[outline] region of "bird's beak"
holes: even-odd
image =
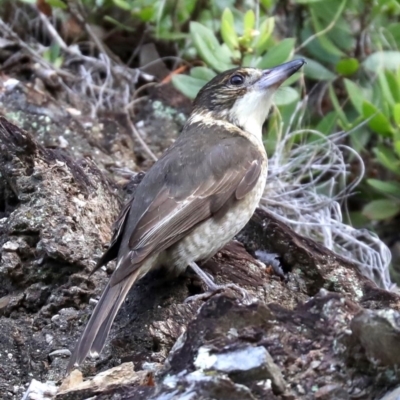
[[[264,70],[262,75],[258,82],[259,87],[262,89],[266,89],[272,87],[277,87],[281,84],[288,78],[295,73],[306,63],[304,59],[297,59],[269,69]]]

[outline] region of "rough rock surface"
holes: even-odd
[[[95,299],[101,291],[114,265],[89,275],[111,235],[111,227],[122,205],[121,199],[133,193],[142,175],[123,179],[115,173],[115,168],[125,168],[139,172],[139,165],[149,166],[121,119],[106,117],[100,122],[78,116],[50,98],[21,83],[12,86],[3,75],[0,79],[0,113],[7,117],[0,117],[0,387],[0,399],[39,399],[180,399],[379,399],[399,386],[399,296],[380,289],[360,274],[354,265],[312,241],[298,235],[260,209],[239,236],[202,267],[221,283],[234,282],[247,289],[254,299],[244,304],[237,292],[228,290],[204,301],[184,302],[188,296],[202,292],[201,282],[190,273],[172,282],[165,280],[161,272],[145,277],[131,291],[114,324],[106,348],[98,359],[85,361],[82,370],[65,379],[64,374],[69,355],[89,316]],[[174,109],[176,105],[155,93],[138,116],[139,128],[157,155],[174,139],[186,108]],[[162,126],[168,126],[168,134],[156,135]]]

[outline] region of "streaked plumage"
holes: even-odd
[[[110,279],[71,357],[68,370],[85,359],[88,354],[95,355],[101,352],[115,317],[131,286],[150,270],[163,266],[172,274],[177,275],[183,272],[191,262],[207,259],[214,254],[237,234],[249,220],[259,201],[264,189],[267,172],[267,158],[262,141],[262,124],[267,116],[272,94],[283,80],[295,72],[304,64],[299,60],[270,70],[238,69],[227,71],[217,76],[201,90],[194,103],[194,109],[180,136],[148,172],[138,187],[133,200],[125,206],[117,222],[110,247],[98,263],[98,267],[117,257],[117,267]],[[238,80],[243,79],[243,84],[238,85],[231,83]]]

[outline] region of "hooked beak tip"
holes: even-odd
[[[281,84],[287,79],[299,70],[307,62],[301,58],[300,59],[296,59],[288,62],[269,69],[264,70],[260,82],[262,88],[267,88],[275,86],[279,86]]]

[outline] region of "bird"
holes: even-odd
[[[110,246],[97,263],[95,270],[116,258],[116,267],[104,289],[85,328],[72,353],[67,368],[67,373],[82,363],[88,355],[95,357],[102,351],[116,315],[132,286],[150,271],[163,267],[172,278],[182,273],[190,266],[206,284],[209,291],[221,289],[199,266],[198,262],[209,259],[234,237],[248,222],[258,205],[266,184],[267,174],[267,156],[263,143],[262,129],[273,102],[273,95],[282,83],[305,65],[304,59],[296,59],[272,68],[263,69],[239,67],[225,71],[217,75],[200,90],[193,103],[192,111],[177,139],[148,171],[137,188],[133,198],[123,208],[115,224]]]

